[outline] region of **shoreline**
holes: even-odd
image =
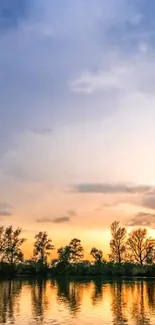
[[[43,275],[40,274],[36,275],[30,275],[32,276],[25,274],[21,275],[17,274],[19,275],[14,275],[9,277],[5,277],[5,276],[0,278],[0,281],[4,281],[21,280],[43,280],[47,281],[52,280],[58,281],[57,280],[63,281],[61,280],[68,281],[93,281],[98,280],[108,282],[112,281],[120,282],[125,280],[126,281],[136,281],[140,280],[155,281],[155,276],[112,276],[110,277],[102,275],[86,276],[88,275],[68,275],[64,274],[55,276]]]

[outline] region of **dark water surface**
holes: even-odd
[[[61,324],[68,325],[72,324],[81,325],[91,324],[100,325],[112,324],[117,325],[127,324],[132,325],[144,325],[155,324],[155,281],[144,281],[140,280],[134,281],[112,282],[106,282],[101,280],[73,282],[75,281],[58,280],[36,281],[26,281],[22,280],[10,281],[4,281],[0,282],[0,324],[18,324],[16,325],[51,324],[56,325]]]

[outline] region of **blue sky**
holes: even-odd
[[[120,208],[120,214],[128,218],[133,213],[140,213],[142,208],[153,208],[154,192],[151,196],[151,206],[142,204],[146,200],[140,196],[124,198],[108,193],[108,198],[103,197],[103,193],[91,194],[91,205],[89,195],[74,193],[69,189],[78,184],[87,184],[110,183],[155,185],[155,161],[154,146],[155,130],[154,126],[155,112],[155,68],[154,64],[155,54],[155,23],[154,16],[155,4],[154,0],[74,0],[21,0],[1,0],[0,5],[0,151],[0,204],[2,222],[20,224],[26,229],[39,218],[49,220],[49,218],[68,218],[67,211],[76,210],[76,215],[72,225],[66,225],[68,232],[81,226],[80,230],[89,228],[87,222],[82,223],[83,213],[92,220],[92,229],[97,218],[98,228],[107,226],[104,216],[104,211],[96,217],[94,210],[106,203],[118,201],[127,205]],[[112,220],[119,216],[118,207],[109,212],[106,209],[105,213],[110,215]]]

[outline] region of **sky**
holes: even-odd
[[[131,227],[144,226],[148,227],[150,233],[154,235],[155,219],[155,153],[154,149],[155,129],[155,22],[154,18],[155,0],[37,0],[0,0],[0,223],[5,226],[11,225],[22,227],[24,235],[28,238],[24,248],[27,255],[31,254],[34,234],[41,230],[47,231],[56,248],[68,244],[73,237],[80,238],[87,254],[93,246],[103,249],[103,254],[108,254],[109,238],[109,225],[115,220],[119,220],[122,225]]]

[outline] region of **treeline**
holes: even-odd
[[[138,275],[153,276],[155,275],[155,239],[148,236],[148,233],[146,228],[133,229],[129,234],[126,228],[120,226],[119,222],[115,221],[110,226],[111,231],[110,252],[108,260],[105,260],[102,250],[95,247],[91,248],[90,255],[93,261],[84,260],[84,251],[80,239],[75,238],[70,241],[68,245],[57,249],[57,258],[50,260],[51,253],[55,248],[51,239],[46,232],[41,231],[35,235],[34,240],[33,254],[32,258],[28,260],[24,259],[24,255],[22,251],[22,246],[26,239],[20,235],[22,235],[22,229],[20,228],[15,229],[11,226],[5,228],[0,226],[0,276],[19,275],[28,275],[47,274],[50,276],[56,276],[61,274],[82,276],[80,275],[95,276],[93,275],[115,276],[134,276]]]

